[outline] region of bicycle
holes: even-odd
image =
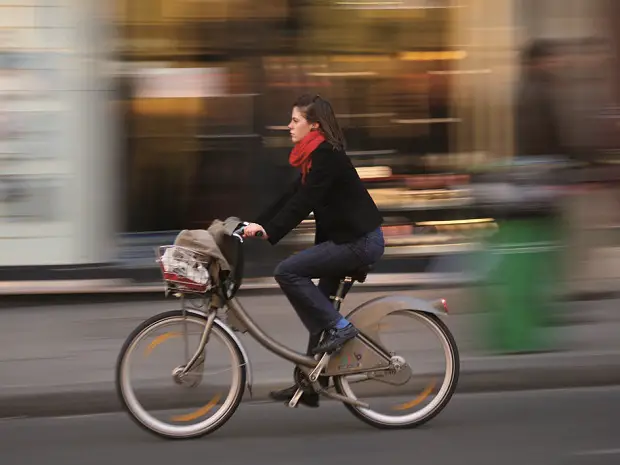
[[[247,333],[268,350],[295,365],[294,377],[298,390],[287,406],[295,408],[304,390],[312,388],[321,395],[341,402],[357,418],[374,427],[384,429],[413,428],[428,422],[446,407],[457,386],[460,369],[459,352],[452,333],[439,317],[449,315],[446,299],[426,301],[406,296],[385,296],[369,300],[345,315],[361,332],[358,336],[344,345],[337,354],[304,355],[282,344],[265,333],[248,314],[236,297],[243,277],[243,228],[249,223],[239,222],[225,239],[225,245],[235,265],[228,274],[211,267],[213,262],[194,249],[173,245],[159,247],[157,260],[162,270],[167,295],[172,293],[181,300],[181,309],[164,312],[149,318],[132,331],[121,349],[116,365],[116,388],[123,408],[138,425],[159,436],[170,439],[183,439],[200,437],[214,432],[230,419],[239,406],[246,387],[252,396],[252,370],[248,353],[236,333]],[[409,412],[403,415],[382,413],[368,402],[358,398],[351,386],[372,380],[399,388],[415,377],[413,369],[404,357],[387,349],[379,334],[383,318],[393,315],[405,316],[421,322],[439,339],[446,365],[437,393],[430,400],[432,388],[428,386],[416,399],[391,408],[399,412]],[[156,338],[145,348],[145,356],[150,355],[162,342],[182,338],[184,349],[183,363],[175,366],[171,374],[174,386],[184,386],[187,390],[182,400],[173,403],[168,392],[154,390],[150,376],[146,382],[148,395],[143,403],[139,402],[130,377],[132,369],[132,357],[138,344],[150,334]],[[213,375],[228,373],[231,379],[228,393],[220,394],[220,384],[209,385],[218,392],[205,404],[206,397],[198,394],[190,395],[204,380],[207,354],[218,350],[209,345],[215,340],[221,342],[230,359],[221,370],[214,370]],[[331,299],[337,311],[354,282],[365,282],[369,268],[355,270],[341,278],[337,293]],[[188,408],[190,403],[196,402],[205,405],[186,414],[170,416],[165,422],[145,409],[149,403],[163,411]],[[190,350],[188,325],[196,327],[197,347]],[[181,323],[186,331],[164,332],[156,337],[159,331],[174,323]],[[175,269],[166,268],[166,257],[175,256]],[[321,379],[333,380],[334,390],[321,383]],[[381,397],[370,391],[373,403]],[[426,407],[409,411],[428,400]],[[350,381],[349,377],[362,377],[361,381]],[[195,304],[191,299],[199,299],[200,305]]]

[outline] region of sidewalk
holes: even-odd
[[[164,290],[164,284],[162,280],[143,282],[135,281],[131,279],[116,278],[118,279],[76,279],[54,280],[4,281],[0,281],[0,295],[15,296],[28,294],[46,296],[44,295],[119,294],[143,293],[148,294],[162,294]],[[421,273],[379,273],[369,274],[363,288],[403,286],[421,289],[470,285],[476,283],[476,279],[463,273],[436,273],[425,272]],[[248,291],[265,290],[278,290],[279,286],[273,277],[245,278],[242,285],[242,290]],[[357,283],[356,289],[363,285]]]
[[[119,406],[114,387],[114,372],[117,355],[126,337],[141,321],[162,311],[178,308],[178,303],[172,297],[165,302],[132,302],[120,304],[90,304],[67,306],[27,307],[3,310],[0,315],[0,417],[83,414],[118,410]],[[466,289],[454,288],[433,291],[397,292],[423,298],[446,297],[450,305],[451,315],[445,319],[456,338],[461,353],[461,375],[458,392],[489,390],[524,389],[611,384],[620,384],[620,301],[587,302],[562,304],[558,314],[561,324],[546,329],[557,351],[541,354],[502,356],[490,356],[481,346],[477,329],[485,315],[477,309]],[[286,345],[301,350],[305,348],[306,333],[282,295],[253,295],[239,298],[249,313],[267,332]],[[275,387],[284,387],[291,381],[292,366],[263,349],[247,335],[239,335],[251,357],[254,379],[253,400],[265,399],[267,392]],[[347,309],[385,292],[357,292],[350,295],[345,303]]]
[[[72,279],[66,280],[14,281],[0,281],[0,295],[7,306],[13,301],[26,301],[33,305],[47,305],[51,297],[57,302],[62,298],[67,304],[77,300],[85,303],[105,297],[123,300],[129,298],[164,299],[164,286],[163,281],[140,282],[129,279]],[[421,273],[377,273],[369,275],[365,283],[356,283],[353,292],[397,289],[410,290],[426,290],[476,286],[482,283],[479,277],[470,274],[457,272],[425,272]],[[562,285],[558,295],[559,300],[599,300],[620,298],[620,278],[599,278],[575,280]],[[280,293],[279,286],[272,277],[245,279],[240,290],[240,294],[255,293]]]

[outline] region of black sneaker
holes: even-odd
[[[290,387],[282,390],[270,392],[269,396],[274,400],[288,403],[293,397],[297,390],[297,384]],[[299,400],[298,404],[302,404],[310,407],[315,408],[319,407],[319,396],[317,393],[310,391],[305,391],[301,396]]]
[[[312,352],[313,354],[330,353],[340,350],[345,343],[354,338],[360,333],[352,324],[348,324],[345,328],[340,329],[332,328],[326,331],[326,335],[322,342],[315,347]]]

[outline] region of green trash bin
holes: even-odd
[[[479,204],[484,211],[495,218],[499,227],[497,232],[486,241],[483,253],[485,274],[480,296],[485,317],[481,330],[485,348],[493,352],[504,353],[523,353],[550,350],[553,346],[547,323],[550,318],[550,308],[561,271],[561,255],[560,250],[562,229],[558,212],[558,198],[544,176],[524,176],[518,167],[511,166],[504,173],[495,171],[485,179],[488,187],[494,183],[495,188],[486,190]],[[523,177],[530,182],[522,182]]]
[[[506,219],[499,221],[499,231],[487,242],[486,253],[493,264],[484,287],[487,322],[485,326],[485,339],[490,350],[503,353],[531,352],[549,350],[553,345],[549,334],[545,330],[549,316],[554,287],[558,283],[559,265],[559,234],[557,220],[551,216]]]

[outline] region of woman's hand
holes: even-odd
[[[266,239],[268,237],[264,229],[261,225],[254,223],[249,223],[244,229],[244,237],[254,237],[259,232],[263,233],[262,234],[261,238]]]

